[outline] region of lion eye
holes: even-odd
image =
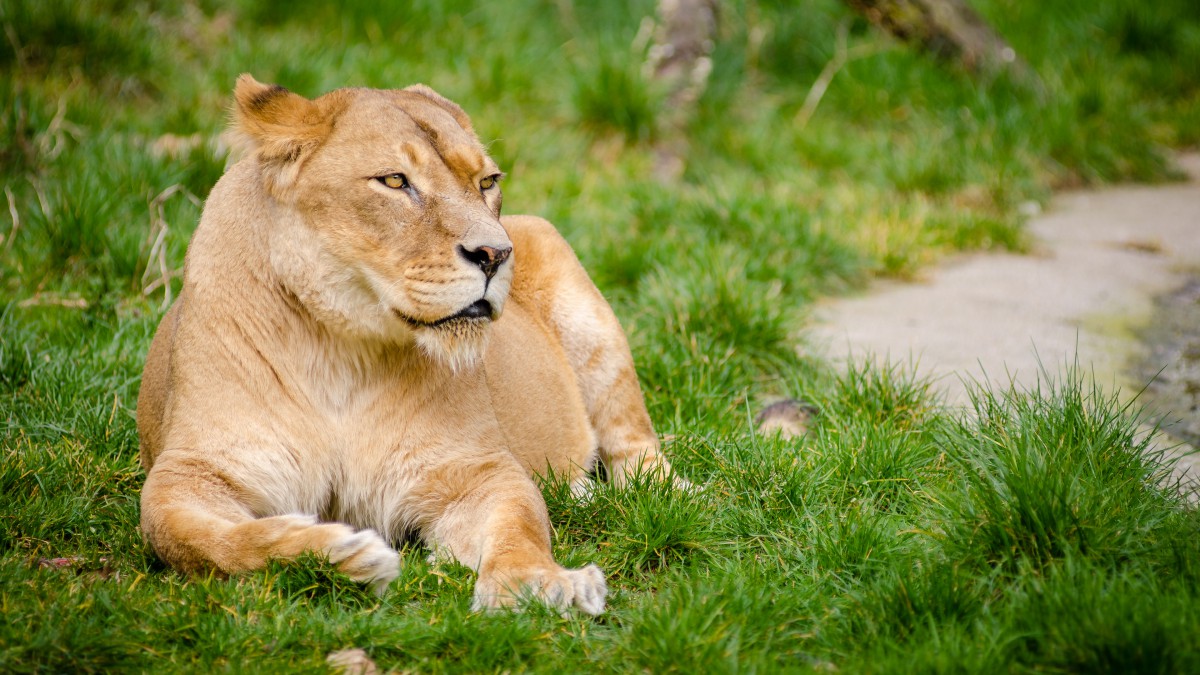
[[[401,189],[409,187],[409,182],[404,174],[396,173],[384,176],[377,177],[377,180],[386,186],[393,189]]]
[[[488,176],[482,179],[479,184],[481,190],[488,190],[496,186],[500,178],[499,174],[493,174],[495,175]]]

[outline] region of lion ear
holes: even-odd
[[[464,110],[460,106],[441,95],[431,88],[423,84],[415,84],[405,88],[404,91],[420,94],[452,115],[456,121],[462,128],[470,133],[475,134],[470,119]]]
[[[249,74],[242,74],[237,80],[234,92],[233,129],[244,141],[266,167],[274,172],[273,177],[277,187],[282,187],[294,180],[305,157],[321,144],[331,131],[334,116],[328,105],[320,105],[326,97],[316,101],[309,100],[278,85],[270,85],[259,82]]]

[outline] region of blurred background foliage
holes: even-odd
[[[1173,176],[1166,150],[1200,141],[1200,6],[1190,0],[1154,2],[981,0],[974,4],[1041,78],[1044,91],[1033,92],[1003,74],[973,75],[897,42],[836,1],[735,0],[720,3],[712,75],[687,127],[687,170],[678,181],[652,181],[653,147],[664,96],[643,74],[653,0],[580,3],[569,0],[346,2],[11,0],[1,5],[0,167],[8,209],[0,209],[0,294],[23,303],[156,310],[178,285],[185,246],[206,195],[227,161],[222,138],[233,80],[243,71],[311,97],[340,86],[396,87],[423,81],[463,105],[504,170],[507,209],[547,216],[564,231],[631,331],[651,388],[673,390],[678,366],[715,357],[734,361],[699,397],[722,396],[794,360],[794,335],[812,299],[859,285],[874,275],[907,276],[950,251],[1025,247],[1020,221],[1054,188],[1121,180],[1163,181]],[[805,99],[835,50],[840,29],[855,54],[834,77],[810,120],[798,118]]]
[[[8,206],[0,220],[0,290],[11,299],[77,297],[91,304],[124,305],[146,292],[162,299],[164,271],[176,288],[185,245],[204,197],[224,167],[223,132],[232,82],[243,71],[311,97],[340,86],[396,87],[423,81],[465,106],[491,151],[508,173],[506,204],[510,210],[545,215],[559,225],[627,320],[651,307],[674,307],[675,319],[708,330],[712,288],[759,321],[799,316],[810,299],[859,284],[874,274],[906,276],[950,250],[1022,248],[1021,215],[1056,187],[1120,180],[1164,180],[1173,176],[1165,150],[1200,141],[1200,6],[1189,0],[1155,2],[982,0],[974,5],[1044,80],[1045,92],[1031,92],[1001,75],[974,76],[893,40],[834,0],[721,2],[712,76],[687,130],[690,146],[686,173],[675,183],[649,180],[662,95],[642,74],[652,0],[582,3],[567,0],[366,2],[15,0],[0,5],[2,171]],[[834,78],[811,119],[800,125],[796,117],[817,76],[833,56],[840,25],[857,53]],[[652,322],[672,321],[656,309]]]

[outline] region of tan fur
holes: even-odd
[[[214,187],[189,249],[182,293],[159,327],[148,357],[138,404],[141,458],[148,475],[142,495],[142,531],[159,555],[178,570],[236,573],[309,551],[324,555],[351,576],[383,588],[398,574],[399,557],[389,543],[414,530],[432,547],[477,570],[476,606],[506,606],[525,593],[561,609],[602,612],[606,585],[595,565],[568,571],[552,559],[547,509],[531,476],[553,470],[582,486],[598,457],[618,485],[643,468],[670,472],[646,412],[624,335],[609,308],[553,225],[534,217],[500,217],[500,190],[480,182],[498,173],[459,107],[423,86],[394,91],[343,88],[312,101],[242,75],[235,90],[234,127],[251,149]],[[491,304],[492,316],[459,316],[480,298]],[[411,189],[392,189],[376,178],[403,173]],[[499,252],[489,269],[477,256]]]

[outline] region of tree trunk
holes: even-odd
[[[684,171],[688,146],[686,128],[697,102],[704,91],[712,67],[711,54],[717,26],[717,0],[659,0],[656,26],[646,65],[647,76],[666,92],[664,108],[659,118],[658,139],[656,143],[655,174],[660,180],[671,181],[677,179]]]
[[[865,16],[868,20],[907,42],[914,43],[942,58],[959,62],[971,71],[997,72],[1003,70],[1011,71],[1022,78],[1036,78],[1012,48],[963,0],[844,0],[848,5]]]

